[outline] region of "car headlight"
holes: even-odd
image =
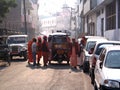
[[[89,61],[89,56],[85,56],[85,61]]]
[[[28,48],[24,47],[19,46],[18,49],[19,52],[22,51],[28,50],[26,49]]]
[[[24,51],[28,49],[26,47],[22,47],[21,50],[22,51]]]
[[[104,83],[106,87],[116,88],[120,88],[119,82],[114,80],[105,80]]]

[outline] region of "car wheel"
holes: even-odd
[[[83,71],[84,73],[88,73],[89,71],[89,67],[87,63],[84,63],[83,66]]]
[[[51,64],[51,60],[49,60],[49,64]]]
[[[69,65],[69,61],[67,61],[67,65]]]
[[[98,90],[95,82],[94,85],[94,90]]]
[[[27,60],[27,55],[25,55],[24,58],[24,60]]]
[[[14,56],[10,56],[10,60],[12,60],[12,57]]]
[[[9,55],[8,57],[8,61],[9,67],[11,64],[11,59]]]

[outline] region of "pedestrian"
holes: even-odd
[[[32,51],[32,47],[31,49],[32,45],[32,41],[31,39],[28,43],[28,63],[29,65],[32,61],[33,63]]]
[[[37,46],[37,65],[40,65],[40,60],[42,56],[42,41],[41,37],[38,37]]]
[[[88,40],[84,37],[82,37],[82,38],[79,45],[79,67],[82,68],[83,68],[83,64],[84,54],[84,48],[86,44],[86,40]]]
[[[36,57],[37,47],[36,40],[37,42],[36,38],[33,38],[32,48],[31,46],[32,50],[32,54],[33,60],[33,66],[37,65],[36,64]]]
[[[74,38],[72,40],[72,51],[70,59],[70,66],[73,68],[77,69],[77,61],[78,49],[78,43],[76,42]]]
[[[49,49],[47,40],[47,36],[44,36],[43,39],[42,46],[42,50],[43,60],[44,66],[47,66],[49,54]]]

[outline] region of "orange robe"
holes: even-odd
[[[29,41],[28,44],[28,62],[33,62],[32,51],[32,47],[31,49],[32,43],[32,41]]]
[[[70,60],[70,64],[72,67],[76,67],[77,65],[77,56],[75,52],[77,52],[75,50],[75,46],[72,47],[72,52]]]
[[[46,66],[48,61],[49,54],[49,50],[48,43],[49,42],[43,41],[42,46],[42,53],[44,66]]]
[[[77,60],[78,48],[78,43],[74,43],[76,44],[72,45],[72,53],[70,59],[70,66],[75,67],[77,66]]]
[[[38,54],[37,60],[40,61],[40,59],[42,56],[42,44],[38,42],[37,45],[37,56]]]

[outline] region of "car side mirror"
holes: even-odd
[[[88,53],[91,54],[92,54],[91,50],[89,50]]]
[[[88,52],[89,54],[93,54],[94,48],[91,48]]]

